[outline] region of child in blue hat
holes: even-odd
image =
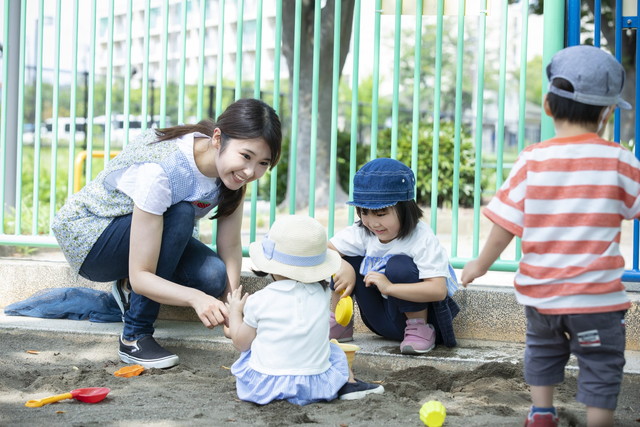
[[[450,297],[457,288],[455,276],[445,251],[428,225],[420,221],[422,211],[415,201],[415,178],[412,170],[398,160],[380,157],[365,164],[354,176],[353,200],[347,203],[355,207],[359,221],[336,234],[329,242],[329,247],[339,252],[343,260],[339,271],[333,275],[334,303],[341,297],[354,296],[364,324],[375,333],[389,339],[401,341],[400,351],[405,354],[422,354],[432,350],[438,342],[450,347],[457,345],[451,322],[460,309]],[[335,321],[335,314],[330,315],[330,337],[342,342],[353,340],[353,322],[344,327]]]
[[[503,185],[485,209],[484,214],[494,223],[484,248],[477,259],[465,264],[461,280],[465,287],[475,279],[483,275],[515,236],[521,237],[523,254],[514,281],[516,298],[525,308],[527,323],[524,378],[531,388],[532,406],[524,426],[557,426],[559,421],[553,402],[554,387],[564,380],[565,367],[571,354],[576,356],[580,369],[576,399],[587,406],[587,426],[612,426],[623,374],[625,341],[624,316],[631,305],[621,278],[624,268],[624,260],[619,248],[621,220],[640,217],[640,161],[622,145],[602,139],[603,130],[616,106],[625,109],[632,107],[620,97],[626,76],[623,67],[612,55],[596,47],[583,45],[564,48],[554,55],[546,69],[550,87],[544,103],[545,113],[553,118],[556,134],[554,138],[529,146],[522,152]]]

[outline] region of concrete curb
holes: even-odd
[[[462,309],[454,321],[454,327],[457,338],[466,339],[524,343],[526,326],[523,307],[517,303],[511,287],[497,286],[473,285],[469,288],[458,291],[454,298]],[[83,286],[101,290],[110,290],[109,284],[88,281],[74,274],[66,262],[7,258],[0,258],[0,275],[4,280],[4,286],[0,286],[0,307],[25,299],[39,291],[50,288]],[[632,307],[626,315],[627,332],[627,350],[640,351],[640,294],[634,292],[629,294],[632,301]],[[180,307],[162,306],[159,318],[165,320],[177,320],[199,322],[192,309]],[[244,289],[251,293],[261,288],[269,281],[265,278],[259,278],[249,272],[243,272],[242,281]],[[368,329],[360,322],[358,310],[355,310],[356,332],[364,332]]]

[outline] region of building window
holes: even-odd
[[[255,50],[256,42],[256,19],[244,21],[243,26],[243,51],[250,50]]]

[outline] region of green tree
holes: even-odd
[[[307,206],[310,192],[308,174],[316,173],[316,206],[328,205],[330,159],[332,87],[333,79],[334,21],[336,0],[326,0],[321,7],[321,44],[320,49],[318,117],[317,151],[310,154],[311,138],[311,117],[313,70],[314,35],[314,13],[317,0],[307,0],[300,2],[293,0],[283,0],[282,8],[283,14],[283,46],[282,51],[287,63],[290,79],[293,80],[293,67],[296,42],[295,37],[295,16],[297,4],[301,7],[302,29],[298,42],[300,47],[300,78],[298,90],[299,102],[298,121],[299,125],[298,134],[291,136],[297,140],[297,169],[299,173],[296,179],[296,208]],[[355,0],[342,0],[340,3],[341,17],[339,38],[340,48],[338,62],[339,74],[341,74],[350,46]],[[315,155],[316,171],[310,171],[310,155]],[[337,199],[345,199],[345,194],[337,194]]]

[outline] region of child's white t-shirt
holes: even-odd
[[[141,163],[135,164],[124,170],[116,172],[111,179],[115,181],[116,188],[128,195],[139,209],[152,214],[161,215],[172,205],[172,196],[168,177],[163,168],[158,163]],[[209,137],[197,132],[176,139],[176,143],[181,151],[185,155],[201,189],[206,192],[214,190],[217,185],[217,178],[207,177],[199,171],[195,162],[193,151],[195,137]],[[200,209],[198,205],[194,204],[197,219],[203,216],[211,209]]]
[[[347,256],[364,256],[360,269],[360,274],[365,275],[370,271],[385,272],[386,263],[393,255],[405,255],[411,258],[419,269],[419,279],[426,279],[436,277],[450,278],[448,256],[429,226],[419,221],[413,232],[401,239],[397,238],[387,243],[381,243],[376,236],[368,232],[366,228],[355,224],[342,230],[329,240],[340,254]]]
[[[329,322],[330,289],[318,283],[308,284],[291,280],[280,280],[272,283],[248,297],[244,310],[244,323],[257,329],[255,338],[251,346],[251,356],[248,365],[253,369],[266,375],[316,375],[324,372],[330,367]]]

